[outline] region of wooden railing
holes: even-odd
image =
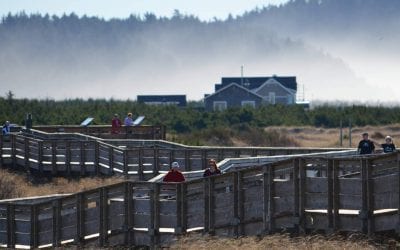
[[[302,154],[340,150],[341,149],[299,148],[273,148],[251,147],[199,147],[189,146],[158,140],[110,140],[70,133],[45,133],[33,130],[28,133],[12,134],[0,137],[0,152],[2,165],[18,166],[35,172],[56,175],[80,175],[103,174],[107,175],[120,174],[140,180],[148,180],[163,171],[168,171],[170,162],[176,161],[180,163],[182,171],[202,170],[206,168],[208,159],[213,158],[219,161],[229,158],[236,158]]]
[[[222,175],[199,179],[183,183],[156,183],[128,181],[66,196],[41,199],[21,200],[9,200],[0,202],[0,244],[5,247],[29,246],[35,248],[43,246],[54,247],[69,243],[84,247],[89,243],[101,246],[167,246],[175,236],[196,230],[220,236],[256,235],[284,230],[303,232],[319,230],[327,232],[342,231],[355,231],[370,234],[389,230],[397,231],[400,217],[399,181],[400,173],[400,153],[393,153],[363,157],[297,157],[260,166],[236,170]]]
[[[50,126],[41,125],[33,127],[34,129],[49,133],[63,132],[64,133],[78,133],[90,135],[102,138],[109,138],[132,139],[157,139],[166,140],[166,130],[165,126],[161,125],[154,125],[126,126],[122,126],[118,134],[111,134],[111,126],[107,125],[92,125],[84,127],[85,126],[67,125],[58,125]]]

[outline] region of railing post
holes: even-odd
[[[236,201],[236,208],[234,212],[235,221],[236,227],[235,232],[237,237],[241,236],[245,233],[244,230],[244,222],[243,224],[244,216],[244,202],[243,185],[243,172],[241,171],[236,171],[234,177],[234,185],[233,189],[234,195],[234,204]]]
[[[240,223],[239,208],[239,191],[238,193],[239,187],[238,188],[239,182],[239,176],[238,171],[234,171],[236,172],[233,172],[233,191],[232,189],[233,196],[233,217],[231,223],[231,224],[233,227],[233,233],[235,237],[239,237],[239,227]]]
[[[43,142],[44,141],[40,140],[38,142],[38,160],[37,158],[38,164],[38,169],[43,169]]]
[[[100,246],[106,246],[108,242],[108,220],[109,216],[108,209],[108,192],[107,187],[104,187],[99,189],[100,210],[99,232],[100,234],[99,238],[100,242]]]
[[[206,169],[208,165],[207,158],[207,150],[205,149],[201,149],[202,154],[201,158],[202,164],[202,169]]]
[[[56,175],[57,173],[57,146],[56,141],[51,141],[52,153],[52,175]],[[42,175],[43,173],[43,168],[39,170]]]
[[[113,174],[113,166],[114,160],[113,149],[111,146],[109,149],[109,167],[108,174],[111,175]]]
[[[340,193],[339,172],[339,161],[337,160],[333,160],[332,181],[333,187],[333,191],[332,196],[333,196],[332,200],[333,204],[332,203],[333,212],[332,217],[333,215],[333,223],[332,228],[334,232],[340,228],[339,214],[340,204]]]
[[[214,194],[214,181],[215,177],[211,177],[206,179],[209,179],[208,186],[209,208],[208,207],[209,217],[209,233],[213,235],[215,234],[215,226],[214,228],[215,222],[215,214],[214,209],[215,205]]]
[[[299,186],[298,184],[299,190],[298,189],[299,197],[299,205],[298,209],[299,223],[299,230],[302,230],[305,234],[306,226],[306,218],[305,214],[306,198],[306,177],[307,179],[306,172],[306,164],[305,159],[301,158],[298,159],[299,175]]]
[[[374,189],[373,170],[372,161],[370,160],[366,160],[366,164],[367,184],[367,200],[368,220],[368,235],[371,236],[375,233],[375,226],[374,205]]]
[[[25,171],[29,171],[30,167],[29,165],[30,161],[29,162],[30,153],[30,149],[29,145],[30,141],[28,138],[24,138],[24,147],[25,145],[24,152],[25,150],[24,155],[25,165],[24,167]]]
[[[160,221],[159,211],[160,213],[159,200],[160,187],[159,183],[153,183],[152,185],[152,189],[150,195],[151,206],[150,211],[151,216],[150,217],[150,224],[151,228],[149,230],[152,246],[153,248],[157,249],[159,242],[159,229]]]
[[[209,215],[210,211],[210,207],[209,186],[209,182],[211,178],[203,178],[203,188],[204,206],[204,233],[208,233],[209,231],[209,222],[210,220]]]
[[[0,134],[0,167],[4,167],[3,151],[4,143],[3,145],[4,135]]]
[[[75,238],[74,240],[75,244],[82,246],[84,241],[85,230],[85,226],[84,209],[84,198],[82,193],[78,193],[76,196],[76,233]]]
[[[86,164],[85,166],[86,160],[86,145],[85,141],[80,141],[80,170],[81,176],[85,175],[86,173]]]
[[[7,207],[7,247],[10,248],[15,248],[16,239],[15,230],[16,232],[15,219],[15,205],[13,204],[8,204]]]
[[[334,200],[333,176],[334,160],[332,159],[328,159],[327,162],[327,195],[328,201],[327,205],[328,205],[327,209],[327,213],[328,225],[329,233],[333,233],[333,227],[334,223],[333,216],[333,206]]]
[[[153,164],[154,162],[153,169],[153,176],[157,176],[159,173],[160,167],[159,163],[160,165],[159,156],[159,151],[158,147],[156,147],[152,150],[154,150],[154,159]]]
[[[36,205],[32,205],[30,207],[31,209],[30,213],[31,219],[30,217],[31,222],[31,226],[30,245],[32,247],[35,249],[39,246],[38,237],[39,237],[38,230],[38,215],[37,210],[38,212],[38,208]]]
[[[293,159],[292,167],[293,167],[293,188],[294,208],[293,214],[294,218],[294,222],[295,228],[298,234],[300,231],[300,199],[301,201],[300,192],[300,184],[298,183],[301,183],[300,178],[300,158],[297,157]]]
[[[61,246],[61,210],[62,204],[60,199],[58,199],[53,202],[53,247],[57,247]]]
[[[217,152],[217,161],[221,161],[225,158],[223,156],[224,154],[224,149],[218,149]]]
[[[170,157],[169,163],[170,163],[174,161],[175,161],[175,149],[171,148],[172,149],[168,149],[170,150],[169,155],[169,159]]]
[[[128,246],[135,245],[134,238],[134,206],[133,201],[134,203],[133,196],[133,183],[129,181],[125,183],[125,189],[126,187],[124,200],[125,214],[125,237],[124,242],[125,240],[125,245]]]
[[[68,177],[69,179],[71,176],[71,145],[70,141],[66,141],[65,144],[65,164]]]
[[[130,149],[123,149],[123,173],[126,179],[127,178],[129,177],[128,174],[128,150]]]
[[[185,171],[191,171],[191,164],[190,153],[190,149],[188,149],[186,148],[184,152],[185,152]]]
[[[99,168],[100,168],[99,164],[100,154],[100,145],[99,141],[95,141],[95,145],[94,154],[95,152],[94,161],[95,174],[97,177],[100,173]]]
[[[359,217],[362,221],[362,232],[366,234],[368,233],[368,222],[369,218],[368,201],[368,177],[367,172],[368,164],[367,159],[363,158],[361,161],[361,168],[362,188],[362,192],[361,196],[362,200],[362,207],[360,212],[359,213]]]
[[[144,179],[143,164],[143,150],[144,149],[140,148],[138,153],[138,174],[139,180],[143,181],[145,178]]]
[[[275,193],[274,184],[274,172],[275,166],[273,165],[269,165],[267,169],[267,176],[266,187],[264,187],[264,199],[266,198],[267,200],[267,204],[265,204],[265,199],[264,201],[264,205],[266,210],[267,211],[263,214],[266,215],[264,226],[267,233],[271,233],[275,231],[274,212],[275,211],[274,206],[274,197]]]
[[[269,231],[269,222],[268,220],[269,216],[268,212],[269,202],[269,192],[268,194],[269,188],[268,189],[269,183],[269,167],[267,164],[267,166],[263,168],[263,232],[266,233]]]
[[[11,137],[11,154],[12,164],[13,168],[15,168],[17,163],[16,158],[16,151],[17,153],[16,144],[16,138],[17,136],[13,134],[8,135]]]
[[[186,233],[187,227],[187,200],[186,196],[187,192],[187,185],[189,185],[185,182],[180,184],[181,190],[180,195],[181,193],[181,211],[180,209],[181,215],[181,233]]]
[[[183,183],[180,183],[175,185],[176,187],[176,223],[175,234],[178,235],[182,234],[182,202],[183,198],[182,193],[182,187]]]

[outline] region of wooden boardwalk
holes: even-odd
[[[360,157],[352,151],[306,148],[276,148],[192,147],[160,140],[136,140],[106,139],[75,133],[49,133],[34,130],[0,138],[1,166],[20,167],[40,173],[56,175],[123,174],[130,180],[74,194],[6,200],[0,201],[0,246],[14,248],[54,247],[69,244],[81,246],[167,246],[179,235],[194,231],[223,236],[255,235],[285,230],[300,232],[321,231],[325,232],[354,231],[370,234],[387,231],[398,232],[400,223],[400,153],[380,154]],[[216,158],[227,173],[207,178],[198,178],[177,184],[139,181],[149,179],[168,169],[165,165],[177,160],[185,171],[200,171],[205,168],[208,158]]]
[[[132,180],[147,180],[168,169],[169,164],[174,161],[180,162],[183,171],[202,170],[206,168],[208,159],[213,158],[219,161],[229,158],[236,158],[302,154],[332,151],[337,151],[341,149],[319,148],[282,148],[250,147],[198,147],[182,145],[161,140],[140,140],[106,139],[75,133],[48,133],[36,130],[32,130],[28,132],[17,133],[0,137],[0,146],[1,166],[19,167],[36,173],[67,176],[105,175],[121,174]]]
[[[4,247],[19,247],[28,246],[35,248],[42,246],[54,247],[69,243],[81,246],[95,245],[100,246],[166,246],[179,235],[193,231],[197,231],[222,236],[256,235],[284,230],[291,230],[299,232],[320,231],[328,232],[341,231],[355,231],[370,234],[386,231],[398,232],[400,219],[400,181],[400,153],[374,155],[367,157],[296,157],[255,167],[248,167],[220,175],[176,184],[155,183],[135,181],[127,181],[74,194],[62,196],[0,201],[0,244]]]
[[[111,126],[103,125],[78,126],[74,125],[49,125],[47,126],[41,125],[39,126],[34,126],[34,129],[37,130],[49,133],[63,132],[64,133],[79,133],[97,137],[102,138],[107,138],[130,139],[141,139],[166,140],[166,130],[165,126],[159,125],[150,126],[152,125],[128,126],[121,126],[119,134],[111,134]]]

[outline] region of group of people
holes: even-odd
[[[388,153],[395,152],[396,150],[393,140],[390,136],[386,136],[385,143],[378,144],[373,141],[369,139],[368,133],[362,133],[362,139],[359,143],[358,148],[358,154],[371,154],[375,152],[375,144],[379,145],[382,149],[384,153]],[[173,162],[168,173],[164,176],[163,181],[166,182],[184,182],[185,178],[179,169],[180,169],[179,162]],[[210,159],[208,163],[208,167],[203,173],[203,177],[207,177],[209,176],[221,174],[221,172],[216,163],[215,159]]]
[[[369,134],[365,132],[365,133],[362,134],[362,140],[359,142],[358,147],[358,153],[362,155],[365,154],[370,154],[375,153],[375,145],[377,145],[381,147],[384,153],[388,153],[395,152],[396,150],[395,145],[391,136],[386,136],[385,139],[385,143],[379,144],[369,139]]]
[[[186,181],[184,176],[179,169],[180,167],[178,162],[173,162],[169,171],[164,177],[163,180],[165,182],[182,182]],[[214,159],[210,159],[208,163],[208,168],[204,171],[203,176],[204,177],[221,174],[221,172],[217,165],[215,160]]]
[[[132,113],[129,112],[125,118],[124,121],[123,125],[122,122],[120,119],[118,114],[114,114],[114,116],[112,120],[112,126],[111,133],[114,134],[119,134],[121,129],[122,125],[129,126],[133,126],[134,121],[133,121],[132,117]]]

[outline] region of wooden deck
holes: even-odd
[[[255,235],[285,230],[301,232],[318,231],[330,232],[341,231],[350,232],[354,231],[370,234],[386,231],[398,232],[400,220],[400,153],[363,156],[354,155],[354,151],[331,151],[327,149],[299,148],[270,148],[192,147],[160,140],[134,140],[106,139],[75,133],[48,133],[34,130],[0,137],[1,166],[20,167],[40,173],[53,175],[122,174],[137,180],[146,180],[169,168],[164,165],[177,160],[185,171],[202,171],[209,158],[216,158],[226,173],[208,178],[195,178],[184,183],[163,183],[127,180],[121,183],[68,195],[33,197],[0,201],[0,247],[23,248],[53,247],[71,244],[82,246],[167,246],[179,235],[193,231],[225,236]]]
[[[35,248],[45,246],[54,247],[69,243],[81,246],[166,246],[179,235],[192,231],[197,231],[222,236],[256,235],[284,230],[303,232],[318,230],[328,232],[343,231],[350,232],[354,231],[370,234],[386,231],[398,232],[400,199],[399,200],[400,153],[393,153],[363,157],[299,157],[266,164],[261,166],[238,169],[222,175],[199,179],[177,184],[173,184],[127,181],[70,195],[21,200],[9,200],[0,202],[0,244],[4,247],[27,247]],[[358,173],[349,177],[348,173]]]
[[[142,139],[165,140],[166,138],[166,130],[165,126],[160,125],[156,125],[152,126],[151,125],[129,126],[122,126],[118,134],[111,134],[111,126],[103,125],[78,126],[74,125],[59,125],[47,126],[42,125],[38,126],[34,126],[33,129],[49,133],[55,133],[59,132],[68,133],[79,133],[97,137],[101,138],[105,138],[132,139]]]
[[[0,147],[1,165],[13,168],[24,168],[28,171],[33,171],[41,174],[70,176],[82,175],[109,175],[120,174],[134,180],[149,180],[163,171],[168,171],[171,162],[176,161],[181,165],[183,172],[206,169],[208,159],[213,158],[220,161],[230,158],[258,157],[258,165],[265,163],[260,157],[267,157],[279,155],[290,155],[312,153],[323,153],[329,151],[337,151],[341,149],[319,148],[292,148],[240,147],[196,147],[183,145],[160,140],[106,139],[75,133],[48,133],[36,130],[22,132],[0,137]],[[254,166],[253,161],[249,164]],[[234,166],[233,162],[230,166]]]

